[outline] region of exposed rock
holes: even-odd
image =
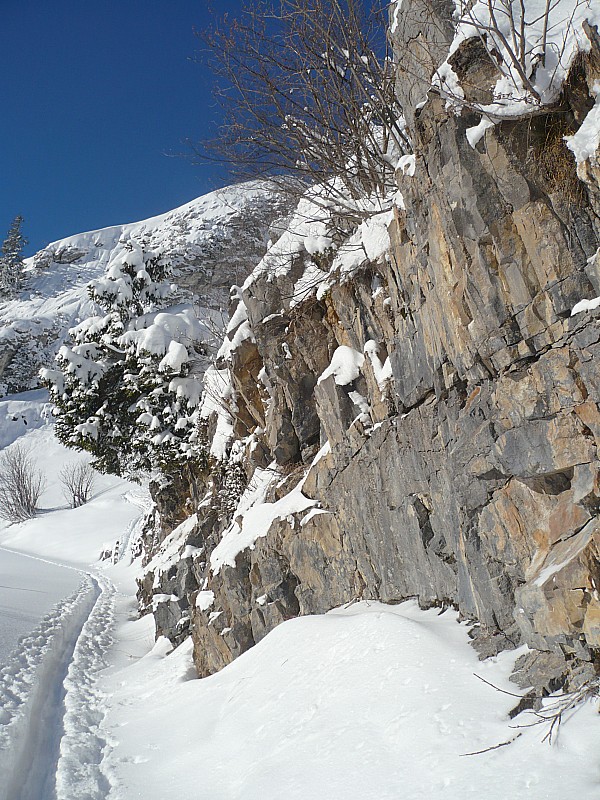
[[[427,38],[432,64],[440,62],[451,9],[443,2],[432,8],[439,18],[432,31],[431,4],[404,0],[395,33],[399,62],[399,94],[408,109],[427,99],[407,120],[416,155],[415,175],[397,174],[407,213],[397,213],[390,227],[391,253],[297,305],[289,303],[304,266],[296,260],[285,274],[258,271],[242,292],[253,336],[234,353],[231,364],[237,395],[238,438],[246,438],[246,464],[265,466],[270,456],[276,464],[271,493],[289,491],[301,475],[304,494],[315,502],[314,510],[277,519],[230,565],[211,571],[210,555],[228,521],[204,527],[201,585],[214,593],[214,607],[191,611],[196,664],[202,676],[217,670],[261,638],[279,622],[297,614],[320,613],[355,599],[377,599],[391,604],[415,596],[423,606],[451,604],[476,625],[473,642],[483,656],[526,642],[536,653],[519,664],[519,681],[541,692],[596,671],[600,646],[600,461],[600,311],[569,316],[575,302],[600,292],[598,186],[593,167],[578,172],[562,138],[576,129],[589,98],[599,53],[594,49],[566,88],[560,109],[496,125],[474,149],[464,132],[480,120],[470,110],[456,116],[429,87],[430,67],[414,49]],[[339,345],[377,354],[378,363],[368,357],[355,381],[341,386],[331,377],[318,381]],[[489,64],[467,60],[458,65],[486,92]],[[392,377],[381,386],[374,367],[389,358]],[[407,87],[402,71],[420,77]],[[585,92],[573,82],[585,79]]]

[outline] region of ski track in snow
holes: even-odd
[[[106,697],[98,688],[98,674],[106,666],[105,655],[113,642],[112,633],[116,588],[105,575],[77,570],[82,576],[82,583],[75,593],[58,603],[33,631],[21,639],[10,660],[0,671],[0,800],[103,800],[109,793],[111,783],[101,767],[110,746],[102,735],[101,729],[106,711]],[[140,493],[132,493],[126,498],[142,512],[128,527],[116,544],[117,561],[131,554],[131,548],[142,525],[149,501]]]
[[[56,773],[56,800],[102,800],[108,792],[109,784],[101,769],[106,743],[100,732],[100,726],[104,718],[105,699],[97,687],[97,675],[106,665],[104,657],[113,640],[111,633],[116,588],[106,578],[98,577],[100,595],[79,636],[64,684],[65,692],[63,726],[64,732],[60,744],[60,752]]]
[[[90,576],[83,574],[84,579],[76,593],[57,604],[32,633],[23,637],[11,660],[0,671],[0,706],[2,710],[0,733],[0,773],[3,779],[0,785],[0,800],[50,800],[54,798],[54,777],[62,728],[64,692],[63,682],[83,625],[91,611],[99,592],[97,584]]]

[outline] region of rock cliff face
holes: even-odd
[[[283,620],[299,614],[320,613],[358,598],[393,603],[416,596],[424,606],[452,604],[475,623],[472,637],[483,656],[525,642],[534,652],[521,660],[522,682],[545,687],[582,680],[600,668],[600,313],[591,311],[569,316],[576,301],[600,295],[600,172],[592,158],[577,170],[563,137],[575,132],[593,104],[593,84],[600,76],[600,48],[594,31],[592,50],[574,65],[559,105],[529,118],[498,123],[472,148],[464,132],[481,118],[466,110],[457,116],[434,91],[407,120],[415,153],[414,174],[397,173],[404,202],[389,225],[390,249],[298,300],[295,291],[306,265],[291,257],[288,270],[257,270],[241,292],[248,319],[230,329],[229,370],[236,400],[229,410],[247,487],[236,524],[223,504],[223,481],[196,475],[197,513],[169,535],[151,566],[141,595],[146,603],[155,592],[159,631],[174,638],[191,628],[198,670],[203,676],[221,668]],[[395,32],[399,66],[414,75],[411,47],[432,21],[415,31],[417,3],[404,0]],[[400,78],[398,91],[409,109],[424,97]],[[255,493],[270,514],[242,519]],[[334,359],[349,356],[355,369],[341,380]],[[223,531],[243,543],[223,557]],[[440,3],[438,31],[447,23],[449,11]],[[184,614],[185,626],[169,623]]]

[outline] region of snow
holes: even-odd
[[[313,234],[304,238],[303,244],[306,251],[313,256],[325,252],[334,245],[334,241],[330,236],[318,235]]]
[[[474,149],[485,134],[485,131],[494,126],[494,122],[487,118],[483,117],[482,118],[478,125],[466,129],[465,133],[468,141],[471,147]]]
[[[476,38],[486,41],[487,50],[495,54],[494,59],[501,64],[501,73],[493,89],[493,101],[475,105],[486,117],[479,125],[469,129],[467,135],[471,146],[475,147],[489,124],[505,118],[527,116],[556,101],[571,67],[578,54],[589,51],[590,42],[584,28],[584,23],[594,26],[600,22],[600,8],[597,3],[571,0],[549,3],[545,0],[524,0],[520,3],[501,0],[456,0],[455,33],[448,52],[448,58],[438,68],[431,83],[441,90],[447,106],[461,112],[465,102],[465,96],[459,80],[448,60],[467,39]],[[596,117],[595,111],[588,124],[591,137],[584,131],[579,140],[575,140],[574,146],[581,156],[595,137]],[[523,41],[520,37],[522,21]]]
[[[76,642],[64,682],[64,714],[62,720],[63,735],[60,741],[60,752],[55,775],[57,800],[104,800],[107,781],[103,763],[104,756],[110,744],[102,729],[106,708],[106,698],[99,686],[98,677],[107,666],[109,649],[114,645],[112,630],[118,593],[113,583],[103,576],[97,576],[97,597],[91,596],[95,603],[85,619]]]
[[[5,588],[0,590],[3,611],[1,628],[4,633],[0,662],[0,724],[0,800],[30,797],[39,800],[72,800],[104,797],[100,764],[106,744],[96,725],[104,718],[105,702],[96,692],[95,684],[105,650],[112,641],[110,634],[116,590],[107,573],[131,599],[134,591],[133,574],[127,565],[130,541],[136,537],[141,509],[148,503],[140,489],[114,477],[96,476],[94,495],[88,504],[78,509],[66,508],[58,476],[63,465],[80,459],[57,442],[46,414],[47,394],[42,390],[0,399],[0,441],[23,444],[29,450],[47,481],[38,518],[15,525],[0,521],[0,580]],[[31,423],[15,439],[13,415],[14,410]],[[99,565],[100,554],[108,552],[117,564]]]
[[[573,153],[578,165],[589,159],[596,165],[598,164],[598,151],[600,147],[600,81],[596,81],[593,88],[593,93],[596,99],[593,107],[587,114],[583,122],[578,130],[574,135],[565,137],[566,145]]]
[[[229,371],[228,369],[220,369],[211,365],[204,374],[204,390],[200,412],[200,419],[208,419],[213,413],[217,413],[217,421],[216,430],[211,443],[210,452],[215,458],[222,459],[226,457],[228,447],[233,436],[234,421],[229,409],[234,401],[234,392]]]
[[[556,746],[541,743],[545,727],[518,727],[535,721],[528,712],[511,721],[507,715],[518,699],[502,692],[519,692],[507,679],[519,650],[481,663],[468,643],[468,626],[457,622],[455,612],[422,611],[411,601],[395,606],[363,602],[322,615],[299,618],[283,624],[218,674],[196,681],[191,664],[192,646],[188,640],[173,652],[163,639],[145,656],[102,677],[102,687],[113,699],[104,727],[113,747],[107,758],[112,787],[111,800],[163,800],[172,797],[207,797],[223,800],[342,798],[349,800],[395,800],[399,797],[428,800],[505,800],[509,797],[555,800],[596,797],[600,788],[600,767],[595,756],[600,745],[600,731],[595,704],[585,705],[561,728]],[[467,755],[514,739],[513,744],[476,755]]]
[[[290,309],[302,303],[324,284],[329,274],[311,262],[307,265],[302,275],[294,285],[292,296],[290,299]]]
[[[98,313],[98,307],[89,297],[87,287],[91,282],[103,280],[109,265],[120,271],[117,261],[124,258],[123,244],[132,240],[157,253],[166,253],[174,258],[176,271],[182,262],[187,270],[191,262],[203,264],[205,251],[207,268],[211,269],[217,247],[221,241],[228,242],[236,225],[257,209],[265,208],[274,202],[272,190],[264,183],[252,182],[213,192],[164,214],[145,220],[77,234],[51,243],[32,258],[26,259],[25,282],[20,296],[6,302],[0,301],[0,351],[16,351],[14,363],[7,372],[7,385],[0,384],[0,396],[19,380],[19,385],[36,385],[37,364],[50,365],[56,353],[65,340],[68,329]],[[217,316],[208,309],[202,308],[198,311],[204,317]],[[145,280],[145,271],[142,267],[138,272],[138,282]],[[217,288],[220,303],[222,289]],[[25,375],[18,371],[22,363]],[[132,256],[139,261],[139,253]]]
[[[397,164],[397,169],[402,171],[402,173],[410,177],[414,176],[416,165],[416,156],[413,154],[402,155]]]
[[[357,379],[364,362],[364,355],[350,347],[345,345],[341,345],[333,353],[330,364],[323,372],[317,380],[317,386],[329,377],[334,376],[335,383],[342,386],[347,385]]]
[[[0,706],[2,710],[0,725],[0,798],[7,800],[18,798],[36,798],[47,800],[54,797],[53,788],[60,758],[59,747],[63,725],[62,688],[83,624],[91,612],[98,595],[97,585],[88,577],[73,595],[58,604],[31,633],[23,638],[9,663],[0,670]]]
[[[399,21],[399,15],[402,5],[402,0],[394,0],[393,8],[390,26],[390,34],[393,35],[396,31],[398,27]]]
[[[41,512],[37,517],[22,524],[10,526],[0,520],[0,546],[78,566],[96,563],[106,546],[114,540],[115,531],[125,530],[133,519],[137,518],[139,511],[126,500],[127,494],[135,487],[131,484],[111,477],[96,475],[93,502],[75,509],[68,508],[61,490],[59,472],[64,464],[74,460],[74,453],[61,446],[54,437],[52,427],[31,431],[23,440],[30,448],[47,482],[46,489],[40,500]],[[77,531],[85,531],[87,535],[79,535]]]
[[[389,252],[391,245],[388,229],[393,219],[393,211],[387,211],[375,215],[361,223],[359,230],[361,236],[362,244],[370,262],[376,262],[382,258]]]
[[[573,307],[571,311],[571,316],[584,312],[584,311],[593,310],[600,306],[600,296],[592,299],[584,299],[577,302]]]
[[[370,361],[379,390],[383,393],[386,388],[387,383],[392,379],[393,375],[389,356],[382,362],[379,356],[379,344],[373,340],[368,340],[365,344],[364,351]]]
[[[314,191],[318,192],[318,187],[301,199],[296,210],[279,239],[268,249],[267,253],[241,287],[244,292],[260,276],[266,273],[273,278],[286,275],[291,269],[295,257],[301,256],[307,252],[306,243],[312,249],[316,242],[323,242],[329,238],[329,231],[327,222],[328,212],[321,204],[318,197],[312,196]]]
[[[142,578],[144,574],[155,573],[155,584],[158,584],[158,579],[163,572],[167,572],[179,559],[183,557],[182,552],[185,546],[186,539],[194,528],[198,521],[196,513],[189,517],[177,526],[164,540],[153,557],[143,569],[138,577]]]
[[[48,394],[46,390],[34,390],[5,398],[0,404],[0,450],[6,448],[20,437],[31,430],[45,427],[51,423],[51,405],[48,400]]]
[[[176,397],[185,399],[190,407],[195,407],[199,405],[202,395],[203,387],[203,383],[199,381],[197,377],[175,377],[169,382],[168,391],[175,393]]]
[[[272,523],[276,520],[301,512],[315,504],[302,493],[303,480],[293,490],[274,503],[265,502],[266,493],[272,482],[280,478],[273,464],[265,470],[257,469],[249,486],[244,493],[234,516],[234,520],[224,533],[219,543],[210,555],[211,570],[216,576],[224,566],[234,567],[237,555],[247,548],[253,548],[257,539],[266,536]]]
[[[30,632],[53,608],[63,598],[74,593],[81,583],[80,573],[37,558],[26,556],[0,548],[0,665],[5,663],[21,637]]]
[[[329,441],[326,441],[317,453],[312,462],[310,466],[315,466],[320,460],[326,456],[331,453],[331,446]]]
[[[323,514],[327,514],[332,513],[326,510],[317,508],[312,508],[300,521],[300,527],[303,527],[308,524],[309,521],[315,517]]]
[[[214,603],[215,599],[215,595],[213,591],[208,590],[204,590],[199,592],[196,598],[196,607],[201,611],[205,611],[209,609]]]
[[[461,103],[464,99],[464,92],[461,86],[457,75],[448,62],[444,62],[438,69],[433,79],[432,84],[440,89],[442,96],[446,98],[446,108],[460,109]]]
[[[159,369],[165,371],[171,370],[175,372],[181,371],[183,365],[187,363],[189,359],[188,351],[182,343],[174,341],[170,341],[167,352],[159,364]]]
[[[596,797],[600,790],[600,767],[595,756],[600,747],[597,703],[587,703],[562,725],[555,745],[541,743],[548,726],[526,727],[537,720],[528,711],[511,721],[508,716],[519,690],[507,680],[519,651],[480,662],[469,643],[468,628],[453,611],[421,611],[413,601],[393,606],[361,601],[325,614],[284,622],[220,673],[198,681],[193,665],[190,638],[174,651],[166,638],[155,642],[152,617],[136,618],[133,579],[140,565],[131,562],[130,543],[140,531],[139,510],[148,503],[142,491],[114,478],[100,477],[93,500],[81,509],[65,509],[55,477],[62,464],[74,457],[51,438],[49,425],[29,429],[19,441],[31,445],[50,483],[42,501],[46,512],[37,520],[0,529],[0,543],[71,565],[67,594],[22,638],[20,647],[0,671],[0,800],[30,797],[39,800],[116,800],[210,797],[216,800],[260,800],[284,796],[294,800],[322,797],[349,800],[396,800],[399,795],[426,800],[498,800],[526,796],[535,800]],[[220,556],[227,557],[267,529],[274,519],[299,512],[301,525],[325,510],[314,508],[298,487],[277,503],[264,503],[268,487],[280,478],[274,466],[261,472],[240,503],[238,535],[224,534]],[[188,551],[183,544],[198,520],[193,515],[169,536],[148,568],[166,570]],[[0,434],[12,424],[3,405],[16,404],[29,419],[39,419],[45,397],[26,395],[0,402]],[[11,562],[9,568],[21,586],[51,590],[54,579],[44,572],[50,565],[27,558],[38,572],[28,577]],[[215,595],[204,586],[196,602],[213,620],[225,612],[212,609]],[[106,541],[113,556],[110,563],[96,561]],[[331,450],[327,441],[313,460],[314,465]],[[64,592],[57,577],[49,603]],[[270,595],[262,594],[256,604],[267,608]]]
[[[366,398],[360,393],[352,390],[348,395],[353,404],[358,408],[360,413],[357,419],[364,423],[370,422],[370,407]]]
[[[120,338],[118,342],[121,346],[135,345],[135,352],[139,355],[145,352],[157,355],[165,355],[164,363],[169,367],[171,362],[184,364],[187,358],[181,361],[180,347],[168,353],[172,344],[176,346],[178,343],[172,340],[176,338],[188,343],[205,339],[206,331],[198,320],[192,307],[185,305],[171,307],[170,311],[161,311],[135,318],[130,323],[131,329],[125,332]]]
[[[241,294],[251,290],[252,284],[265,275],[270,282],[281,279],[302,268],[299,276],[294,278],[293,290],[283,297],[291,310],[315,294],[319,300],[327,292],[333,279],[346,279],[370,261],[377,262],[386,256],[390,248],[388,228],[393,218],[395,195],[403,203],[401,194],[395,190],[391,196],[383,199],[378,195],[352,200],[340,179],[334,178],[327,182],[310,188],[302,198],[279,239],[270,246],[264,257],[242,285]],[[344,232],[341,243],[339,230],[333,233],[337,227],[336,218],[341,213],[348,219],[355,220],[352,230]],[[235,345],[225,342],[220,355],[227,357],[243,339]],[[404,164],[409,175],[414,173],[414,159],[410,156]],[[243,336],[251,336],[250,329]]]
[[[220,348],[217,354],[217,360],[231,361],[231,355],[244,341],[249,340],[254,341],[254,337],[248,319],[247,310],[242,298],[240,287],[233,286],[232,289],[232,299],[237,301],[237,305],[226,329],[226,335]]]

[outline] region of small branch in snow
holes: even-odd
[[[513,738],[495,745],[485,748],[481,750],[463,754],[459,754],[459,757],[463,757],[472,756],[483,754],[506,746],[511,744],[523,734],[521,732],[514,736]]]
[[[519,694],[510,692],[501,688],[496,686],[482,677],[473,672],[475,677],[494,689],[499,692],[518,699],[522,699],[523,696]]]

